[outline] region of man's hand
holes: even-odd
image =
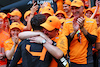
[[[79,24],[77,23],[77,19],[79,17],[76,17],[75,19],[74,17],[73,23],[73,27],[75,32],[77,32],[79,29]]]
[[[34,16],[34,14],[38,9],[38,5],[35,4],[37,3],[34,3],[30,10],[31,10],[31,14],[33,14]]]
[[[86,20],[82,17],[80,18],[79,19],[78,17],[77,22],[80,27],[80,29],[83,28],[84,24],[84,20]]]

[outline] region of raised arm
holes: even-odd
[[[98,1],[96,0],[96,8],[94,12],[90,18],[93,19],[96,14],[98,10]]]
[[[31,19],[34,15],[34,14],[38,9],[38,5],[35,4],[37,3],[34,3],[30,10],[31,10],[30,18],[29,19],[27,23],[27,27],[26,25],[23,30],[31,30],[31,22],[30,24]]]

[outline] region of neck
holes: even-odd
[[[70,11],[66,13],[69,18],[71,15],[71,11]]]

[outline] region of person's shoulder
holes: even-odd
[[[86,22],[88,23],[90,23],[88,22],[93,23],[97,21],[95,19],[87,18],[86,16]]]
[[[25,44],[29,43],[29,40],[27,39],[22,40],[19,44],[19,46],[25,45]]]
[[[9,37],[10,36],[7,32],[3,31],[2,32],[4,35]]]
[[[6,44],[11,42],[11,38],[7,39],[4,43],[6,43]]]

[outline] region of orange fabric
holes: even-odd
[[[16,10],[12,11],[13,12],[6,14],[9,16],[19,16],[21,19],[22,15],[21,12]]]
[[[4,44],[5,52],[12,49],[12,48],[14,44],[14,43],[11,38],[7,40],[4,42]],[[19,64],[23,63],[22,62],[22,59],[20,59],[18,63]],[[16,51],[18,44],[17,44],[15,48],[15,52]],[[19,41],[21,41],[20,39]]]
[[[100,26],[97,30],[97,38],[96,42],[100,42]]]
[[[52,15],[50,16],[54,15],[54,11],[52,7],[47,6],[45,7],[42,9],[41,8],[40,14],[47,14],[45,13]]]
[[[21,30],[20,24],[18,22],[14,22],[10,25],[10,29],[17,28]]]
[[[63,0],[59,0],[55,3],[57,3],[57,10],[61,10],[64,11],[63,8]]]
[[[4,13],[2,12],[0,12],[0,17],[2,17],[3,19],[8,16]]]
[[[53,58],[49,66],[50,67],[58,67],[58,65],[54,58]]]
[[[5,52],[4,49],[4,44],[3,44],[5,40],[9,39],[9,34],[2,30],[2,32],[0,34],[0,52],[1,54]],[[0,66],[3,65],[7,64],[7,59],[6,58],[2,60],[0,60]]]
[[[47,52],[47,50],[44,46],[42,52],[31,52],[30,49],[30,45],[26,45],[26,48],[28,52],[34,56],[40,56],[40,60],[44,60],[46,52]]]
[[[83,2],[80,0],[74,0],[73,2],[72,0],[71,6],[75,6],[78,7],[84,6]]]
[[[66,4],[71,5],[71,1],[69,0],[65,0],[64,4]]]
[[[88,41],[82,32],[80,33],[81,35],[81,42],[82,43],[78,42],[78,39],[77,34],[75,34],[73,40],[71,41],[69,49],[70,49],[69,56],[70,54],[70,61],[78,64],[87,64],[87,57],[86,59],[87,55]],[[90,34],[98,36],[97,35],[97,27],[96,20],[85,17],[84,16],[85,20],[84,23],[84,27]],[[68,35],[74,31],[73,26],[73,21],[72,23],[73,19],[73,18],[70,19],[65,21],[67,22],[64,23],[63,30],[63,34]]]
[[[49,31],[51,31],[55,29],[55,28],[58,29],[60,28],[61,24],[60,20],[55,16],[51,16],[47,18],[46,22],[44,22],[44,23],[39,26],[41,26],[45,28]]]
[[[68,42],[66,37],[64,36],[66,35],[60,34],[62,35],[57,35],[57,36],[51,39],[52,40],[56,42],[58,44],[56,46],[61,50],[62,50],[65,56],[67,54],[68,46]],[[57,67],[58,66],[57,62],[53,59],[50,65],[50,67]]]
[[[69,18],[68,17],[64,11],[60,10],[58,10],[55,14],[57,17],[57,14],[63,14],[65,18]]]

